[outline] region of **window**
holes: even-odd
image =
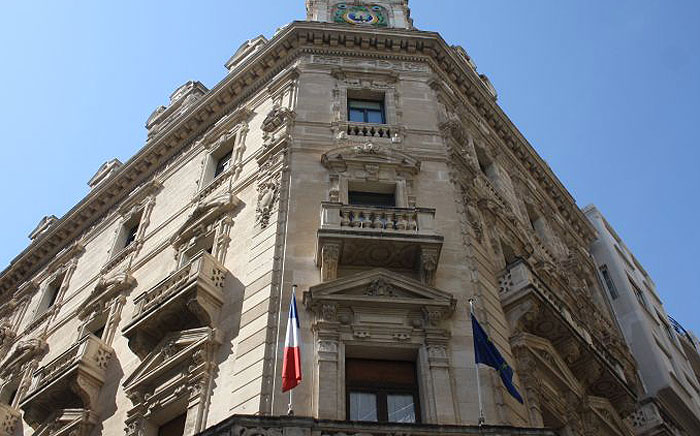
[[[613,300],[617,299],[619,295],[610,275],[606,265],[600,266],[600,271],[603,277],[606,286]]]
[[[129,246],[131,243],[135,241],[137,235],[138,229],[138,224],[129,227],[126,232],[126,235],[124,243],[124,248]]]
[[[639,302],[646,308],[648,308],[648,304],[646,299],[641,289],[636,285],[632,279],[628,277],[628,279]]]
[[[232,150],[229,150],[228,152],[218,159],[214,173],[214,177],[218,176],[229,169],[231,165],[232,157]]]
[[[182,253],[180,265],[183,266],[189,263],[199,252],[204,251],[209,254],[213,254],[214,240],[214,234],[212,231],[210,234],[205,236],[199,237],[186,249]]]
[[[87,334],[89,333],[102,340],[105,332],[107,317],[106,313],[88,322],[85,326],[83,331],[83,335]]]
[[[186,422],[186,414],[182,414],[169,421],[162,425],[158,429],[158,436],[179,436],[184,435],[185,426]]]
[[[397,190],[398,188],[396,183],[376,182],[370,182],[364,181],[352,180],[348,182],[348,204],[360,206],[387,207],[397,207]]]
[[[0,403],[8,405],[12,407],[14,404],[17,397],[19,386],[19,379],[15,378],[9,381],[4,385],[0,394]]]
[[[670,324],[666,321],[665,317],[657,310],[656,312],[657,316],[662,324],[666,334],[672,343],[676,342],[675,341],[675,335],[673,329]]]
[[[39,317],[45,313],[55,304],[59,294],[65,274],[62,274],[50,282],[45,291],[35,313],[35,318]]]
[[[346,363],[347,403],[347,416],[349,421],[387,422],[400,423],[414,423],[419,422],[419,405],[415,366],[414,362],[353,359],[348,359]]]
[[[372,192],[352,191],[348,191],[349,204],[354,205],[372,206],[395,207],[396,203],[395,197],[395,193],[382,193]]]
[[[356,99],[348,99],[348,120],[354,122],[385,124],[385,113],[383,101],[362,100]]]
[[[128,247],[138,239],[140,223],[144,211],[140,211],[127,219],[127,220],[123,222],[116,245],[115,254],[123,249]]]

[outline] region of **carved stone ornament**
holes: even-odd
[[[273,178],[265,182],[258,185],[258,201],[256,209],[256,222],[260,227],[264,228],[268,226],[272,212],[279,198],[280,180],[279,178]]]
[[[210,394],[211,385],[210,381],[216,369],[214,354],[221,342],[220,334],[209,326],[177,332],[171,332],[143,359],[141,363],[123,383],[126,395],[133,402],[133,408],[128,411],[125,432],[130,435],[140,435],[149,416],[156,414],[184,397],[188,403],[187,424],[196,433],[203,430],[205,423],[201,412],[206,409]]]
[[[0,368],[0,378],[7,379],[11,377],[18,377],[25,364],[32,360],[37,360],[42,357],[47,352],[49,348],[45,339],[39,338],[30,338],[19,342],[15,347],[11,354],[4,360]]]
[[[323,165],[330,170],[336,173],[342,173],[346,171],[348,167],[357,166],[364,169],[367,164],[372,164],[379,165],[380,169],[386,167],[398,172],[414,175],[420,172],[421,162],[409,155],[389,147],[376,144],[370,141],[366,143],[354,146],[346,146],[335,149],[328,152],[323,155],[321,160]]]
[[[220,218],[225,214],[234,211],[241,202],[239,198],[232,193],[226,192],[197,205],[195,209],[188,217],[184,224],[175,232],[175,236],[171,239],[171,243],[176,249],[176,250],[197,236],[203,234]]]
[[[269,147],[276,142],[279,136],[285,134],[289,134],[289,130],[290,124],[295,117],[295,113],[288,108],[276,104],[270,111],[262,123],[261,128],[263,132],[263,139],[265,147]],[[282,131],[286,126],[287,128]]]
[[[78,315],[80,319],[87,319],[92,313],[100,312],[106,308],[106,303],[115,296],[127,292],[131,289],[135,288],[136,282],[132,275],[127,272],[120,272],[108,277],[102,276],[98,281],[90,295],[81,309]]]
[[[371,296],[388,297],[398,297],[397,293],[394,287],[384,279],[380,278],[371,282],[366,291],[365,295]]]

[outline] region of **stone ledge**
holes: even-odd
[[[261,436],[337,436],[341,435],[350,436],[389,436],[393,435],[414,436],[424,436],[440,434],[459,435],[474,435],[511,436],[519,435],[536,436],[556,436],[555,432],[549,430],[519,427],[501,426],[470,426],[415,424],[366,423],[325,420],[319,420],[307,417],[279,416],[270,417],[246,415],[233,415],[224,421],[200,433],[199,436],[228,436],[253,434]]]

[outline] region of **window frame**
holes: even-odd
[[[349,122],[355,122],[369,124],[379,124],[383,125],[387,124],[385,99],[384,97],[376,99],[362,98],[354,98],[348,95],[347,102],[347,118]],[[363,114],[363,121],[359,121],[351,119],[352,104],[353,102],[370,103],[378,103],[380,108],[378,111],[372,110],[372,112],[379,112],[381,118],[381,122],[377,123],[369,121],[368,112],[371,110],[366,108],[358,109],[353,110],[362,110]]]
[[[611,276],[607,265],[600,265],[599,270],[603,279],[603,282],[608,291],[612,300],[616,300],[619,296],[619,292],[618,292],[615,284]]]
[[[417,362],[401,361],[351,358],[346,360],[345,385],[346,417],[346,421],[357,422],[375,422],[385,424],[395,424],[400,422],[395,422],[389,421],[388,398],[391,394],[398,395],[403,395],[410,394],[413,398],[414,412],[415,420],[412,424],[417,424],[421,423],[421,415],[420,396],[417,372]],[[396,383],[386,382],[379,384],[369,381],[351,380],[347,370],[348,362],[351,360],[367,362],[379,362],[410,363],[413,368],[413,379],[412,384],[406,383]],[[354,393],[370,393],[375,395],[376,403],[377,421],[352,421],[350,417],[351,415],[351,395]]]

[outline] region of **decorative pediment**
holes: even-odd
[[[620,436],[632,436],[634,432],[621,418],[610,402],[610,401],[605,398],[593,396],[588,396],[588,404],[595,417],[607,427],[613,433]]]
[[[354,308],[392,308],[416,311],[424,313],[427,321],[431,324],[448,317],[453,313],[457,300],[450,294],[439,290],[406,276],[383,269],[375,269],[370,271],[361,273],[327,282],[311,287],[308,292],[304,294],[304,303],[308,309],[318,312],[324,310],[324,306],[330,305],[347,306]]]
[[[559,383],[575,393],[581,398],[584,394],[584,388],[555,348],[548,340],[537,336],[525,333],[521,333],[511,341],[512,348],[525,347],[537,360],[536,367],[542,372],[554,378]]]
[[[221,343],[220,332],[208,327],[204,327],[176,332],[172,332],[164,337],[161,341],[126,380],[123,385],[127,395],[135,406],[127,412],[126,435],[141,435],[140,430],[145,427],[147,421],[157,422],[163,420],[163,414],[170,406],[187,408],[186,434],[196,434],[203,430],[205,424],[204,415],[211,393],[212,385],[211,380],[216,369],[214,354]]]
[[[154,179],[139,186],[130,193],[127,199],[119,208],[119,213],[126,216],[131,213],[136,209],[138,209],[142,202],[147,198],[156,194],[162,187],[162,183],[159,181]]]
[[[180,227],[171,241],[172,245],[177,248],[191,240],[194,236],[207,233],[208,229],[214,224],[216,220],[226,213],[235,209],[241,202],[238,197],[228,191],[224,193],[199,204],[193,212],[189,216],[184,224]]]
[[[123,164],[118,158],[114,158],[102,164],[97,171],[88,182],[88,186],[92,189],[96,188],[119,171]]]
[[[4,360],[0,369],[0,378],[6,379],[12,376],[18,376],[25,363],[44,355],[48,350],[48,344],[44,339],[36,338],[31,338],[18,343],[10,355]]]
[[[327,168],[337,173],[343,173],[353,166],[364,167],[368,164],[382,166],[415,175],[420,171],[421,163],[420,161],[404,153],[387,146],[375,144],[370,142],[361,145],[341,147],[330,151],[324,154],[321,159],[323,165]]]
[[[84,319],[92,313],[102,310],[110,299],[135,287],[137,283],[133,276],[127,272],[120,272],[107,277],[101,277],[98,281],[90,295],[86,300],[79,313],[79,318]]]
[[[49,216],[44,216],[37,225],[34,230],[30,233],[29,238],[33,241],[39,236],[46,232],[58,219],[54,214]]]
[[[161,341],[125,381],[123,385],[128,392],[139,391],[145,386],[155,386],[159,377],[171,375],[170,370],[177,367],[187,368],[188,362],[199,357],[195,356],[198,350],[210,344],[216,344],[220,342],[215,330],[209,327],[203,327],[176,332],[173,332],[165,336]]]

